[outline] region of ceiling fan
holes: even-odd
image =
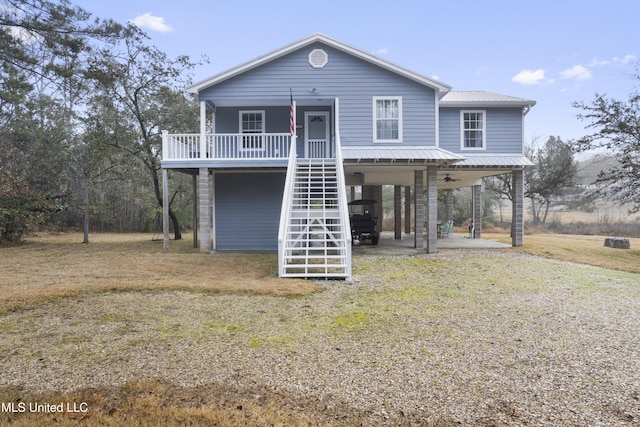
[[[445,182],[451,182],[460,181],[460,179],[451,178],[449,174],[446,174],[445,178],[444,179]]]

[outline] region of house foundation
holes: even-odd
[[[437,253],[437,217],[438,213],[437,180],[437,167],[429,165],[426,169],[426,204],[425,208],[426,212],[426,226],[427,230],[426,235],[426,253]]]
[[[524,245],[524,170],[521,169],[512,171],[512,227],[511,231],[512,241],[512,246],[516,247]]]

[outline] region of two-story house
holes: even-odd
[[[472,186],[475,201],[479,207],[482,177],[510,173],[513,178],[513,246],[523,245],[524,228],[523,205],[524,198],[523,169],[531,164],[523,154],[524,118],[536,102],[487,92],[453,92],[452,87],[319,33],[315,34],[195,84],[188,89],[201,103],[200,134],[163,134],[162,164],[165,198],[165,224],[167,220],[167,170],[176,170],[193,175],[197,190],[198,234],[201,251],[278,251],[280,277],[351,277],[351,238],[347,202],[355,186],[361,187],[361,196],[380,200],[382,184],[413,190],[413,244],[431,254],[437,250],[437,190]],[[481,232],[480,207],[473,218],[478,238]],[[165,244],[168,245],[168,229],[165,225]]]

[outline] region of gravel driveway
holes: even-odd
[[[640,425],[640,276],[523,255],[507,250],[444,250],[435,255],[403,256],[359,256],[354,258],[354,282],[324,282],[325,292],[296,298],[186,292],[128,292],[86,295],[0,316],[0,386],[22,386],[35,392],[115,385],[139,378],[161,378],[178,385],[233,384],[243,387],[259,386],[324,402],[332,411],[356,411],[370,424],[555,425],[623,426]]]

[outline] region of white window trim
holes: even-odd
[[[460,147],[461,151],[486,151],[487,140],[486,127],[487,119],[486,110],[460,110]],[[482,123],[482,147],[465,147],[465,140],[464,135],[465,129],[464,114],[466,113],[481,113],[483,118]]]
[[[373,143],[403,143],[403,113],[402,96],[374,96],[372,100],[372,111],[373,133]],[[376,117],[377,107],[377,100],[397,100],[399,113],[398,122],[399,129],[398,130],[398,139],[378,139],[377,132],[377,122],[378,118]]]
[[[243,130],[243,114],[247,114],[258,113],[262,115],[262,129],[260,133],[251,133],[247,132],[246,135],[264,135],[266,127],[266,117],[265,110],[239,110],[239,133],[242,135],[246,134]],[[256,152],[257,151],[265,151],[265,146],[264,144],[265,140],[262,136],[261,147],[259,148],[245,148],[242,143],[242,138],[239,138],[238,145],[238,150],[243,152],[250,151]]]

